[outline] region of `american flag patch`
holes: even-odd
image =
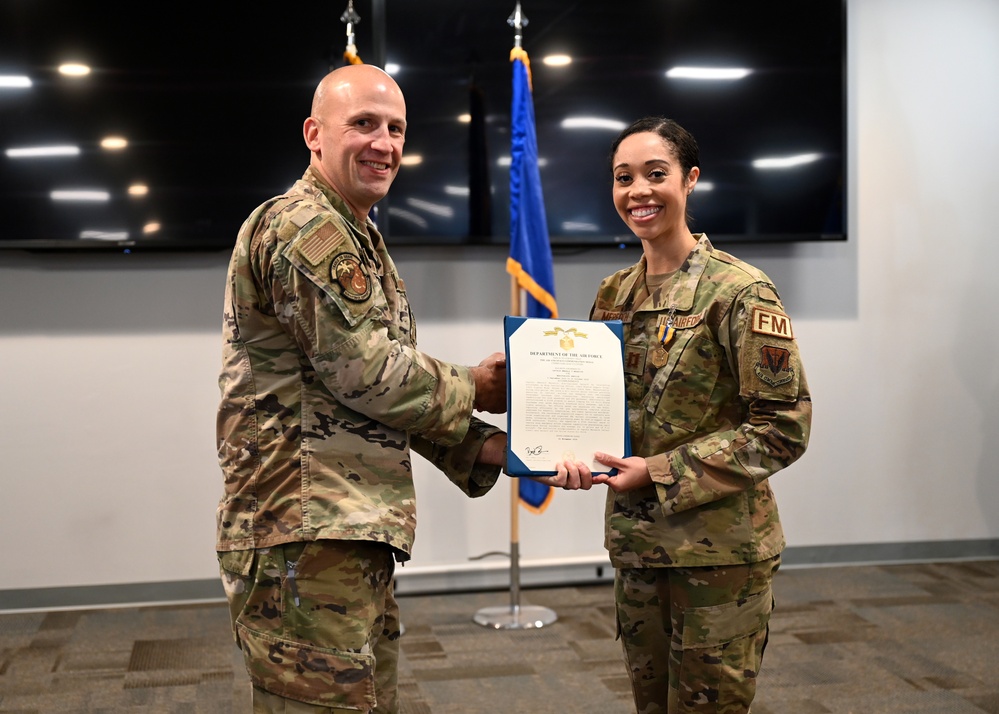
[[[323,262],[343,240],[343,236],[335,227],[331,221],[325,220],[317,228],[298,242],[297,251],[313,265],[317,265]]]

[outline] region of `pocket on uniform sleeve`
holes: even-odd
[[[370,655],[316,647],[255,631],[240,623],[237,628],[249,675],[255,685],[276,695],[320,706],[368,711],[373,710],[376,703],[374,684],[374,657]]]

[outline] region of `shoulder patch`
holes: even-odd
[[[344,236],[330,220],[324,220],[312,231],[297,242],[296,248],[300,254],[314,266],[324,262],[338,245],[344,240]]]
[[[316,216],[319,215],[315,209],[309,206],[304,206],[290,216],[290,221],[300,228],[302,228],[311,220]]]
[[[333,260],[330,267],[331,279],[340,285],[344,297],[356,302],[363,302],[371,296],[372,289],[370,281],[359,262],[357,256],[348,252],[344,252],[337,255]]]
[[[790,351],[782,347],[763,345],[760,349],[759,361],[755,362],[754,369],[755,373],[759,379],[772,387],[777,387],[791,382],[795,375],[795,370],[791,362],[791,355]]]
[[[771,288],[764,285],[759,287],[758,293],[761,298],[770,302],[779,302],[779,297],[775,291]]]
[[[775,337],[789,339],[793,339],[793,333],[790,320],[785,314],[776,311],[764,309],[759,307],[754,307],[752,317],[752,331],[755,333]]]

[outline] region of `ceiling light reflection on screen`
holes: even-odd
[[[110,200],[110,192],[98,190],[68,189],[54,190],[50,193],[51,200],[60,201],[93,202],[105,202]]]
[[[713,81],[724,80],[740,80],[751,74],[751,70],[746,68],[727,68],[709,67],[679,66],[669,69],[666,73],[666,77],[674,79],[688,79]]]
[[[762,169],[783,169],[792,168],[817,161],[822,156],[818,153],[807,153],[783,157],[767,157],[754,160],[752,164],[755,168]]]
[[[54,145],[50,146],[11,148],[6,150],[6,155],[11,158],[32,158],[62,156],[76,156],[80,154],[80,147],[69,145]]]
[[[384,67],[384,71],[390,75],[395,75],[400,72],[401,66],[397,63],[387,62]]]
[[[542,61],[547,66],[561,67],[571,64],[572,60],[571,56],[564,54],[552,54],[544,57]]]
[[[426,219],[411,211],[392,206],[390,206],[388,211],[391,216],[411,224],[420,229],[427,229],[429,225]]]
[[[133,184],[128,187],[128,195],[135,197],[142,197],[148,195],[149,189],[147,185],[141,184]]]
[[[454,214],[454,208],[447,205],[435,203],[421,199],[415,198],[409,198],[405,200],[408,205],[419,210],[444,218],[453,218]]]
[[[502,156],[497,159],[497,166],[502,167],[507,167],[511,166],[512,161],[511,157],[507,155],[508,156]],[[548,160],[543,157],[539,157],[537,164],[540,169],[548,165]]]
[[[0,88],[30,88],[32,85],[32,81],[28,76],[20,75],[0,75]]]
[[[466,186],[461,186],[447,185],[443,188],[446,195],[464,197],[470,195],[470,188]]]
[[[568,232],[595,232],[599,230],[599,227],[594,223],[587,221],[564,221],[562,224],[562,229]]]
[[[579,117],[568,117],[562,120],[561,127],[565,129],[597,129],[617,131],[623,130],[628,125],[624,122],[619,120],[597,117],[591,117],[581,116]]]
[[[421,164],[423,161],[422,155],[416,154],[403,156],[400,162],[402,166],[413,166]]]
[[[116,136],[109,136],[101,140],[100,145],[103,148],[107,150],[121,150],[127,147],[128,143],[125,138]]]
[[[698,181],[695,185],[694,192],[707,192],[715,190],[715,183],[708,181]]]
[[[147,235],[152,234],[158,232],[161,228],[161,223],[153,221],[144,225],[142,230],[143,234]]]
[[[59,73],[65,76],[74,77],[81,77],[89,75],[91,71],[90,67],[81,63],[64,63],[58,67]]]
[[[113,241],[127,240],[129,236],[127,231],[86,230],[85,230],[80,233],[80,239],[114,240]]]
[[[471,123],[471,114],[466,113],[458,116],[458,121],[461,123]]]

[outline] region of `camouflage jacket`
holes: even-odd
[[[500,469],[473,463],[483,441],[501,430],[472,417],[474,384],[468,368],[439,361],[416,350],[416,330],[403,283],[373,223],[359,224],[340,197],[311,169],[285,194],[263,203],[243,223],[229,266],[225,293],[223,365],[219,381],[221,400],[217,416],[217,446],[225,487],[217,512],[217,551],[241,550],[314,539],[357,539],[379,541],[394,547],[400,560],[410,555],[415,531],[415,493],[411,470],[410,447],[426,457],[470,496],[482,495],[495,483]]]
[[[786,544],[768,477],[796,460],[807,447],[811,417],[811,401],[792,328],[773,284],[764,273],[713,247],[705,235],[699,235],[697,245],[674,276],[650,295],[645,287],[646,259],[603,280],[591,311],[591,319],[624,321],[626,387],[633,455],[645,457],[654,484],[619,496],[609,491],[604,542],[616,567],[703,566],[757,561],[777,555]],[[663,353],[657,331],[673,314],[673,333]]]

